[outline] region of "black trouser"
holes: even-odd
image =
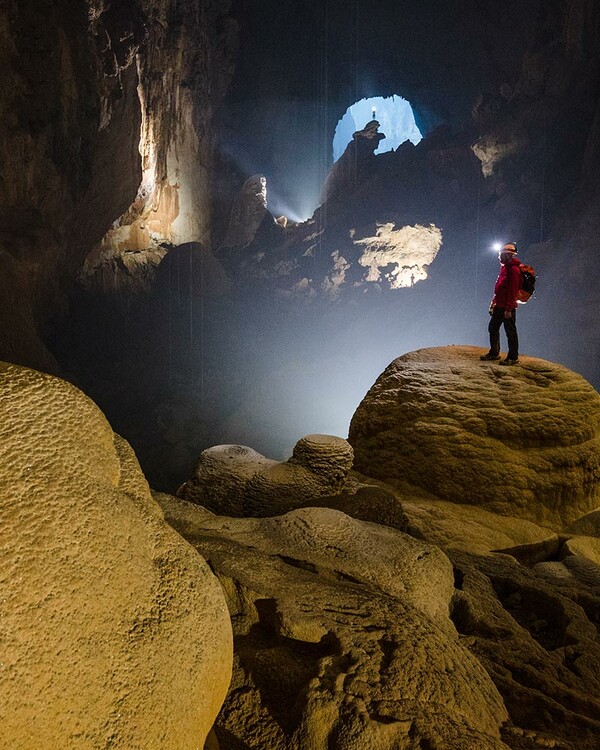
[[[500,328],[503,323],[508,341],[508,359],[518,359],[518,336],[516,326],[516,310],[513,310],[510,318],[504,318],[504,312],[505,308],[496,306],[493,311],[488,328],[490,339],[490,353],[497,355],[500,353]]]

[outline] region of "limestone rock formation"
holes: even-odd
[[[575,520],[568,529],[569,532],[576,534],[596,537],[600,537],[600,507],[590,512]]]
[[[479,507],[441,501],[423,491],[411,492],[405,488],[401,491],[381,483],[373,484],[374,480],[361,477],[361,482],[357,482],[358,473],[353,471],[341,494],[306,501],[305,506],[327,507],[339,510],[354,518],[392,527],[439,547],[444,551],[455,550],[481,555],[499,552],[510,555],[524,564],[531,565],[555,556],[561,548],[561,541],[558,534],[546,528],[541,527],[525,519],[498,515]]]
[[[512,719],[503,729],[502,736],[507,745],[516,750],[550,747],[572,750],[596,750],[600,735],[600,652],[597,635],[598,607],[600,603],[600,588],[570,575],[548,575],[545,567],[554,563],[542,563],[531,570],[508,557],[499,555],[480,557],[454,551],[448,554],[454,565],[456,590],[452,608],[452,618],[464,644],[480,659],[502,696]]]
[[[212,168],[213,154],[212,121],[214,108],[225,92],[232,73],[236,31],[235,23],[227,17],[228,4],[218,1],[199,12],[194,2],[148,2],[143,19],[147,32],[145,43],[137,53],[139,107],[141,114],[139,149],[141,156],[141,174],[126,211],[112,217],[105,235],[88,256],[83,271],[83,283],[97,291],[105,291],[116,259],[142,255],[151,264],[161,245],[177,246],[188,243],[210,245],[213,178]],[[143,276],[146,268],[136,269],[130,259],[130,271],[139,270]]]
[[[233,204],[226,236],[223,241],[222,248],[233,248],[242,249],[251,244],[262,222],[269,215],[267,209],[267,179],[261,175],[254,175],[245,181]]]
[[[332,747],[342,750],[442,747],[448,750],[499,750],[507,747],[500,739],[500,726],[508,717],[487,673],[459,640],[448,616],[454,580],[451,566],[439,550],[393,530],[353,520],[336,510],[311,508],[292,511],[282,517],[265,519],[218,518],[204,509],[163,494],[158,498],[169,522],[205,556],[227,593],[235,634],[235,668],[230,691],[215,728],[223,750],[246,746],[283,750]]]
[[[178,494],[185,499],[199,504],[221,514],[236,516],[274,516],[299,506],[308,500],[339,492],[352,465],[353,450],[343,438],[327,435],[309,435],[302,438],[294,448],[292,457],[285,462],[278,462],[268,458],[246,446],[232,445],[216,446],[203,451],[199,458],[191,479],[183,485]]]
[[[330,202],[351,194],[358,184],[366,180],[372,171],[375,157],[374,152],[385,135],[379,132],[379,124],[375,119],[366,124],[362,130],[356,131],[353,135],[353,140],[349,143],[340,159],[335,163],[327,176],[323,190],[322,202]]]
[[[165,524],[129,444],[114,434],[99,409],[71,384],[9,364],[0,364],[0,524],[3,532],[0,556],[1,644],[0,717],[2,750],[76,750],[91,747],[185,749],[201,748],[225,695],[231,674],[231,629],[222,590],[202,558]]]
[[[391,363],[365,396],[351,422],[349,440],[354,447],[356,470],[398,486],[405,482],[422,488],[443,500],[477,505],[501,514],[524,517],[548,526],[565,526],[600,504],[600,396],[582,377],[558,364],[523,356],[520,367],[505,368],[478,360],[482,350],[472,347],[447,347],[421,350],[404,355]]]

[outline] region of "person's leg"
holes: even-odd
[[[508,341],[508,350],[507,359],[512,360],[518,360],[518,353],[519,347],[517,330],[516,325],[516,310],[513,310],[510,318],[503,318],[504,326]]]
[[[503,322],[504,308],[495,307],[489,322],[488,328],[490,343],[490,349],[489,354],[493,356],[499,356],[500,350],[500,328]]]

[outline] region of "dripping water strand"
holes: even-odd
[[[359,91],[358,75],[359,63],[358,65],[359,55],[359,0],[355,0],[355,83],[354,81],[355,87],[354,101],[358,102],[358,89]],[[354,183],[356,188],[358,181],[358,177],[357,173],[358,169],[358,151],[357,144],[355,141],[354,152]]]
[[[476,242],[475,265],[475,297],[477,302],[478,290],[479,263],[480,247],[480,222],[481,200],[481,184],[482,176],[480,171],[478,168],[477,175],[477,207],[476,230]]]
[[[169,320],[168,330],[169,346],[169,355],[168,359],[169,369],[169,389],[172,389],[173,373],[173,333],[172,314],[173,316],[172,307],[172,263],[168,263],[168,306],[169,312],[168,316]],[[167,254],[172,251],[168,250]]]
[[[193,336],[193,246],[190,242],[189,249],[189,335],[190,357],[190,382],[193,382],[194,374],[194,359]]]
[[[543,242],[544,228],[545,193],[546,172],[547,150],[547,122],[544,128],[542,156],[542,171],[541,190],[540,213],[540,235],[539,239],[540,243]]]

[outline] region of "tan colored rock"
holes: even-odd
[[[77,750],[87,748],[194,750],[202,746],[225,695],[231,672],[231,633],[227,610],[220,586],[202,558],[165,523],[160,509],[153,500],[132,449],[114,433],[98,408],[71,384],[3,362],[0,366],[0,556],[1,644],[0,717],[2,750]]]
[[[303,508],[272,519],[234,519],[215,516],[205,509],[167,495],[157,495],[168,521],[202,552],[219,577],[228,596],[235,636],[235,667],[230,692],[215,728],[224,748],[247,746],[283,750],[334,747],[338,750],[398,750],[432,746],[453,750],[504,749],[498,729],[507,716],[487,672],[460,642],[448,615],[454,580],[451,564],[439,550],[391,529],[357,521],[331,509]]]
[[[447,550],[459,550],[482,555],[498,552],[511,555],[524,564],[530,565],[556,554],[562,546],[558,534],[525,519],[498,515],[481,508],[442,501],[421,494],[400,492],[381,483],[375,485],[361,484],[352,495],[345,491],[337,495],[320,498],[305,504],[337,509],[354,518],[392,527]]]
[[[600,587],[600,538],[594,537],[578,536],[567,540],[564,544],[561,553],[562,561],[570,573],[577,578],[587,584]]]
[[[503,729],[502,737],[511,748],[556,747],[572,750],[597,750],[600,733],[600,646],[598,642],[597,615],[600,599],[597,588],[592,588],[560,563],[540,563],[532,570],[505,555],[477,556],[450,550],[448,554],[454,566],[456,589],[452,605],[452,619],[465,644],[483,663],[503,698],[511,720]],[[515,742],[515,731],[528,740],[524,743]]]
[[[521,357],[521,365],[507,368],[479,360],[482,349],[461,346],[425,349],[404,355],[391,363],[365,396],[351,422],[349,440],[355,451],[355,467],[362,473],[395,485],[408,483],[422,488],[443,500],[480,506],[504,515],[520,516],[551,527],[565,526],[600,504],[600,396],[584,378],[560,365],[530,357]]]
[[[600,566],[600,539],[595,537],[589,537],[582,536],[578,537],[574,537],[566,541],[563,547],[563,559],[571,555],[579,555],[586,558]]]
[[[408,521],[407,530],[412,534],[439,546],[445,550],[455,549],[480,554],[499,552],[511,555],[523,563],[531,564],[555,554],[560,548],[559,536],[550,530],[539,526],[525,519],[498,515],[475,506],[462,505],[441,501],[422,501],[418,503],[406,502],[402,505]]]
[[[570,526],[568,530],[571,533],[586,536],[600,537],[600,508],[597,508],[574,521]]]
[[[345,439],[328,435],[309,435],[302,438],[294,448],[292,457],[285,462],[279,462],[269,459],[248,447],[234,445],[216,446],[203,451],[194,470],[192,478],[181,488],[178,494],[187,500],[197,503],[222,514],[237,516],[262,516],[277,515],[304,504],[308,500],[340,492],[352,465],[353,451]]]

